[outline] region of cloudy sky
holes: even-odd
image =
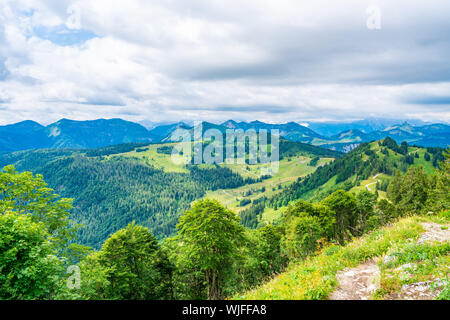
[[[119,117],[133,121],[224,120],[258,120],[272,122],[357,119],[366,117],[415,118],[429,121],[450,122],[450,1],[446,0],[378,0],[311,1],[307,0],[89,0],[76,1],[64,0],[0,0],[0,125],[30,119],[46,124],[64,118],[81,120]]]

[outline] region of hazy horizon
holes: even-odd
[[[414,126],[417,126],[433,124],[445,124],[449,125],[449,122],[441,121],[425,121],[414,119],[408,119],[376,118],[345,119],[330,119],[316,120],[290,121],[282,121],[278,122],[264,121],[257,119],[244,120],[230,119],[216,121],[198,120],[193,120],[183,119],[171,121],[152,122],[151,120],[147,120],[135,121],[123,118],[107,118],[80,119],[61,118],[55,121],[46,122],[42,122],[31,119],[26,119],[15,122],[0,124],[0,126],[3,126],[15,124],[27,121],[32,121],[38,123],[43,126],[47,126],[62,120],[78,121],[81,122],[85,121],[108,120],[118,119],[137,123],[145,127],[152,127],[175,124],[178,123],[184,123],[192,126],[196,121],[209,122],[215,124],[222,124],[228,121],[243,122],[249,123],[254,122],[262,122],[270,124],[285,124],[293,122],[303,126],[308,127],[312,124],[347,124],[365,121],[380,121],[389,122],[397,124],[408,123]]]

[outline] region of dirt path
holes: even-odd
[[[381,181],[379,179],[375,182],[373,182],[366,185],[366,189],[369,191],[371,191],[369,187],[369,186],[377,183]],[[382,174],[380,173],[379,173],[373,177],[373,179],[377,179],[378,176]]]
[[[358,267],[345,269],[337,273],[337,279],[339,283],[339,287],[330,297],[331,300],[365,300],[370,299],[373,294],[379,287],[380,270],[375,261],[371,260],[360,265]],[[401,292],[387,296],[388,300],[425,300],[434,299],[437,295],[439,291],[431,291],[431,281],[405,285],[403,286]],[[450,241],[450,229],[448,225],[444,226],[434,223],[422,223],[425,230],[418,242],[419,244],[427,242],[443,242]]]
[[[346,269],[337,273],[337,278],[340,286],[330,297],[331,300],[368,300],[379,287],[379,279],[380,271],[375,261],[368,261],[355,268]]]

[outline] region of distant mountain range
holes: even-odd
[[[63,119],[44,127],[35,121],[25,121],[0,127],[0,152],[4,153],[28,149],[59,148],[97,148],[112,145],[134,142],[144,142],[155,143],[163,141],[170,141],[169,136],[177,129],[183,129],[192,130],[192,126],[182,122],[157,126],[149,130],[143,125],[120,119],[101,119],[89,121],[79,121]],[[371,119],[359,121],[352,123],[309,125],[309,127],[293,122],[282,124],[271,124],[258,121],[246,122],[238,122],[231,120],[218,124],[203,122],[203,131],[213,128],[224,132],[228,129],[257,130],[279,130],[280,135],[289,140],[315,145],[334,150],[347,152],[363,142],[383,139],[388,136],[400,143],[404,141],[421,146],[427,147],[431,146],[448,147],[450,143],[450,126],[445,124],[412,125],[408,121],[401,124],[393,124],[394,120]],[[336,132],[339,127],[344,130]]]
[[[399,124],[399,119],[375,118],[368,118],[362,120],[348,121],[320,122],[316,122],[308,123],[308,127],[318,133],[324,136],[331,136],[336,135],[342,132],[356,129],[364,133],[369,133],[375,131],[381,131],[389,127],[394,126]],[[407,122],[414,126],[423,126],[431,124],[420,120],[414,119],[406,119],[400,122]]]

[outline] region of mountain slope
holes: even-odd
[[[120,119],[112,119],[108,120],[102,119],[91,121],[78,121],[63,119],[46,127],[46,132],[52,143],[51,148],[95,148],[123,143],[136,142],[151,142],[154,138],[144,127],[138,124]]]
[[[24,121],[12,125],[0,126],[0,152],[9,152],[19,150],[41,148],[49,147],[51,143],[46,134],[44,126],[32,121]]]
[[[339,134],[339,133],[350,130],[355,129],[367,134],[368,133],[376,131],[381,131],[391,126],[397,125],[399,121],[398,119],[376,118],[366,118],[368,119],[345,122],[336,122],[338,121],[330,122],[313,122],[309,123],[309,128],[322,135],[328,137]],[[427,124],[422,121],[418,120],[408,119],[408,122],[415,126],[423,126]]]
[[[428,173],[432,173],[438,162],[444,160],[442,153],[445,149],[437,148],[422,148],[408,146],[404,144],[399,147],[393,139],[387,138],[383,141],[362,144],[351,152],[329,164],[320,167],[313,173],[285,187],[283,191],[247,208],[242,214],[246,216],[248,221],[266,220],[266,214],[280,216],[283,209],[293,201],[300,199],[309,200],[320,200],[337,190],[355,191],[365,188],[373,192],[377,189],[381,197],[383,195],[391,178],[397,170],[404,172],[411,166],[423,166]],[[374,183],[373,189],[369,186]]]
[[[0,126],[0,153],[31,149],[54,148],[96,148],[130,142],[150,142],[157,141],[159,137],[151,134],[146,128],[138,124],[120,119],[102,119],[90,121],[78,121],[63,119],[46,127],[32,121],[26,121],[11,125],[4,126]]]
[[[315,138],[324,138],[312,130],[299,124],[295,122],[291,122],[284,124],[271,124],[265,123],[258,121],[248,122],[240,122],[238,123],[232,120],[220,124],[228,128],[237,129],[247,130],[252,129],[257,131],[262,130],[279,130],[280,136],[293,141],[300,142],[304,142],[309,143]]]

